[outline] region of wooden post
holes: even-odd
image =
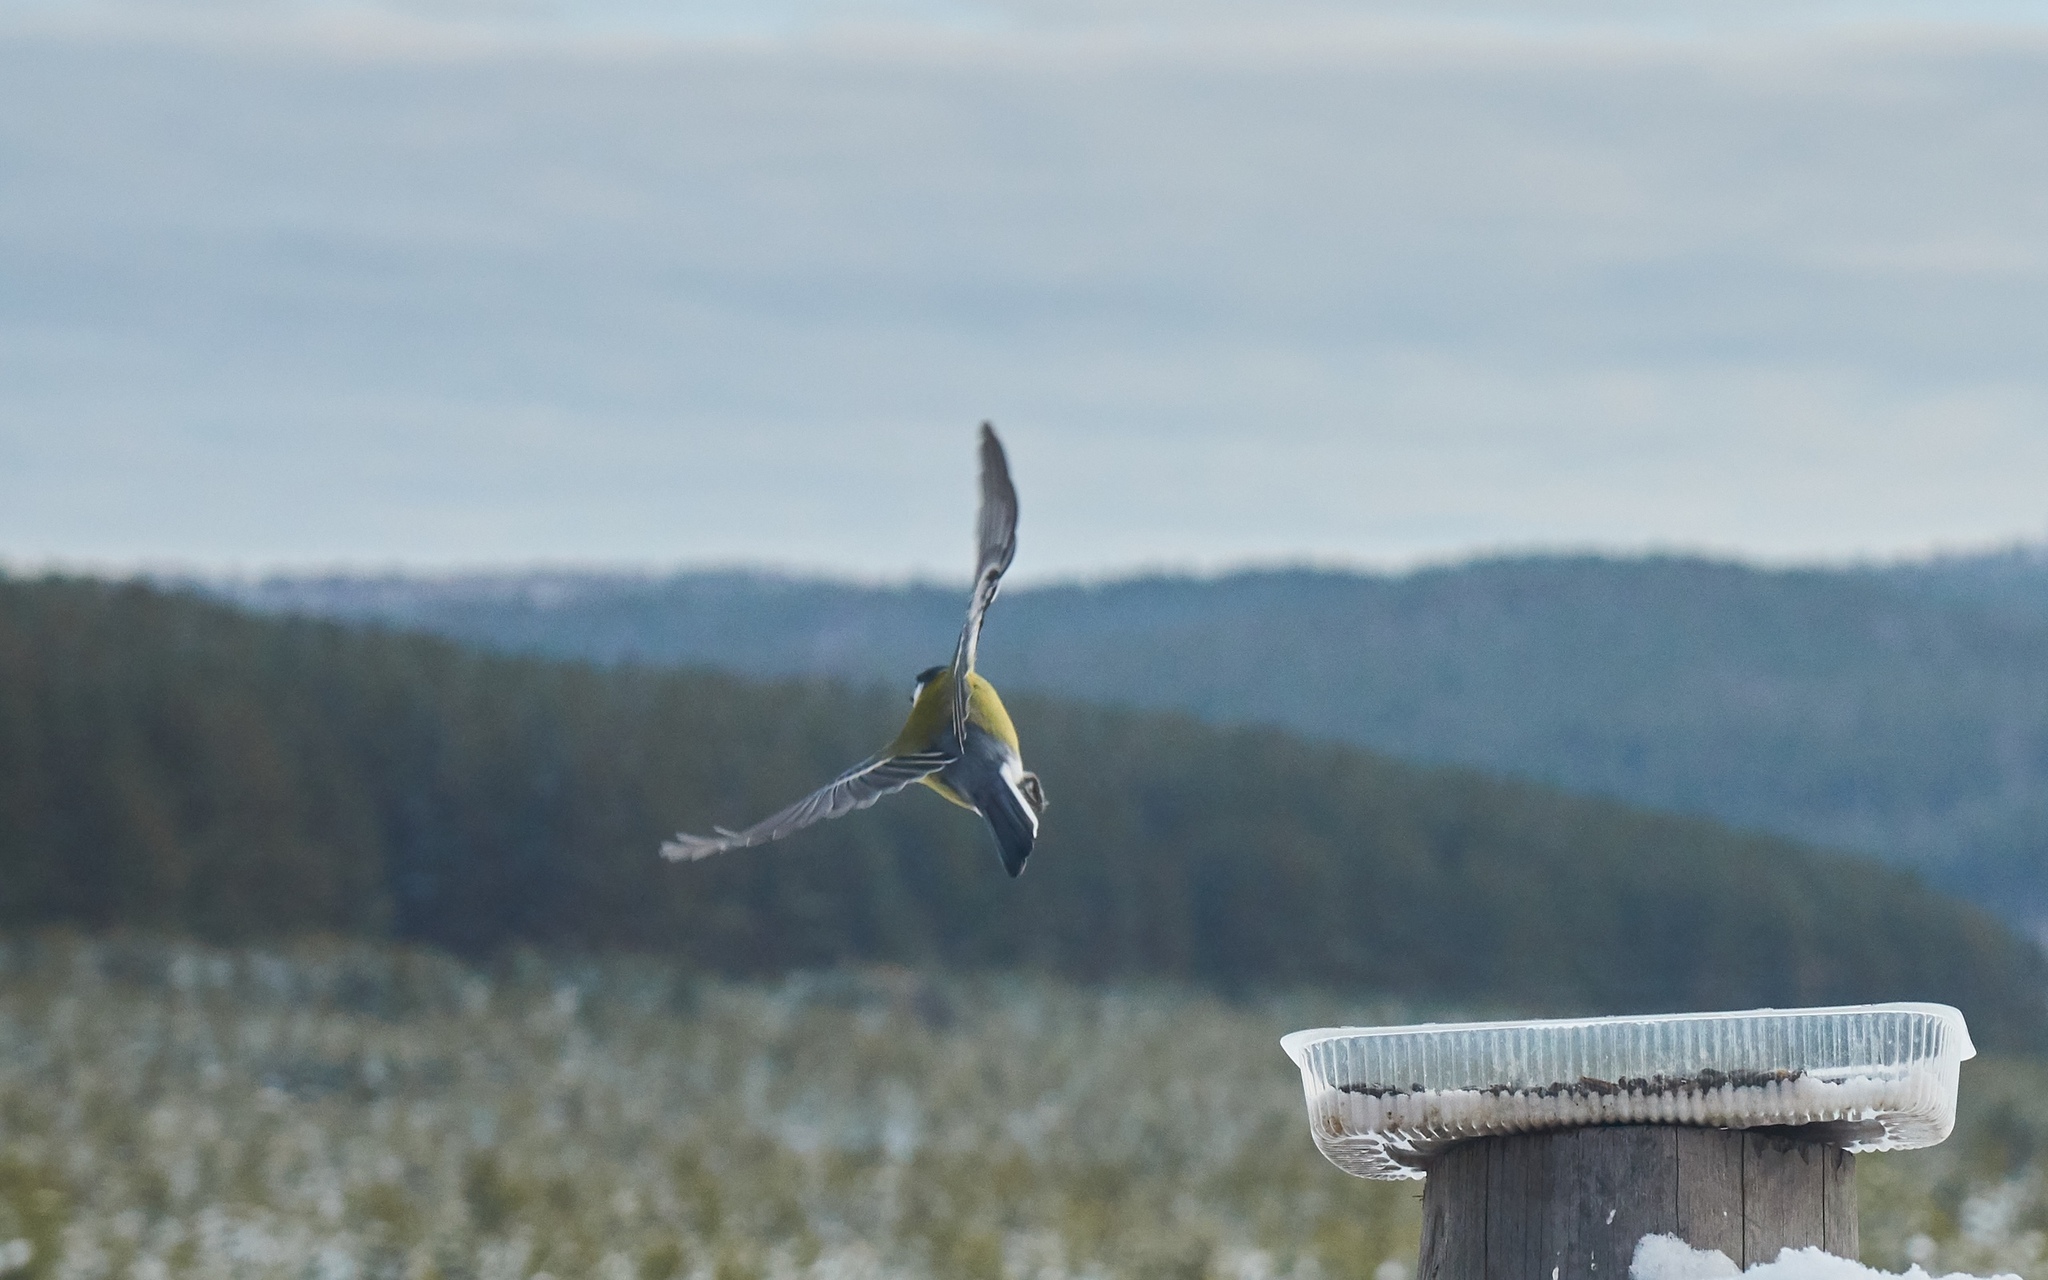
[[[1782,1248],[1814,1245],[1850,1259],[1859,1256],[1853,1156],[1841,1148],[1787,1131],[1745,1131],[1625,1124],[1483,1138],[1454,1144],[1430,1161],[1424,1195],[1424,1227],[1418,1280],[1625,1280],[1636,1242],[1647,1233],[1675,1234],[1697,1248],[1718,1249],[1742,1267],[1774,1259]]]

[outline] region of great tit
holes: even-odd
[[[798,802],[741,831],[716,828],[713,836],[679,834],[661,848],[670,860],[692,860],[773,841],[818,822],[866,807],[915,783],[923,783],[953,803],[981,815],[993,832],[1002,864],[1012,878],[1020,874],[1032,850],[1046,801],[1040,779],[1023,768],[1017,732],[994,687],[974,671],[979,635],[987,611],[1014,556],[1018,503],[1002,447],[990,424],[983,423],[980,438],[981,496],[977,527],[977,573],[968,612],[950,664],[928,668],[916,677],[909,717],[890,746]]]

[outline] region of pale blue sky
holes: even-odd
[[[1026,507],[1021,576],[1302,559],[1389,564],[1506,546],[1687,547],[1779,560],[1902,554],[2048,533],[2048,5],[1151,3],[787,0],[779,4],[0,0],[0,558],[207,567],[753,562],[885,576],[965,571],[974,421],[992,415],[1010,442]]]

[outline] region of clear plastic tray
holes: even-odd
[[[1815,1135],[1855,1151],[1902,1149],[1938,1144],[1953,1128],[1959,1063],[1975,1054],[1961,1012],[1942,1004],[1891,1004],[1828,1008],[1300,1031],[1284,1037],[1281,1045],[1300,1068],[1314,1141],[1327,1158],[1346,1172],[1373,1179],[1422,1179],[1428,1156],[1456,1141],[1483,1136],[1592,1125],[1660,1123],[1724,1128],[1815,1126]]]

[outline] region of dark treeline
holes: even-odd
[[[1478,561],[1390,576],[1304,570],[1249,571],[1211,579],[1155,577],[1007,592],[985,666],[1002,688],[1193,714],[1217,724],[1262,723],[1416,759],[1468,766],[1889,859],[2048,937],[2048,553],[2017,551],[1886,569],[1779,570],[1681,557],[1544,556]],[[692,572],[663,577],[551,572],[426,579],[280,579],[243,588],[246,600],[272,608],[376,618],[515,653],[706,666],[758,677],[896,678],[905,653],[947,652],[960,617],[960,588],[875,586],[738,572]]]
[[[514,943],[663,950],[720,972],[753,973],[853,960],[1044,969],[1086,979],[1160,974],[1231,986],[1302,982],[1578,1011],[1732,1007],[1878,999],[1938,999],[1962,1005],[1987,1043],[2042,1044],[2044,968],[2038,953],[1978,910],[1926,891],[1908,875],[1770,838],[1263,731],[1214,729],[1189,718],[1017,698],[1012,706],[1053,803],[1039,851],[1020,882],[1004,878],[978,822],[921,791],[775,846],[683,867],[661,863],[654,848],[671,829],[748,821],[802,793],[888,738],[907,695],[482,654],[433,638],[242,613],[186,595],[85,580],[0,581],[0,923],[187,931],[222,941],[317,929],[392,935],[474,953]]]

